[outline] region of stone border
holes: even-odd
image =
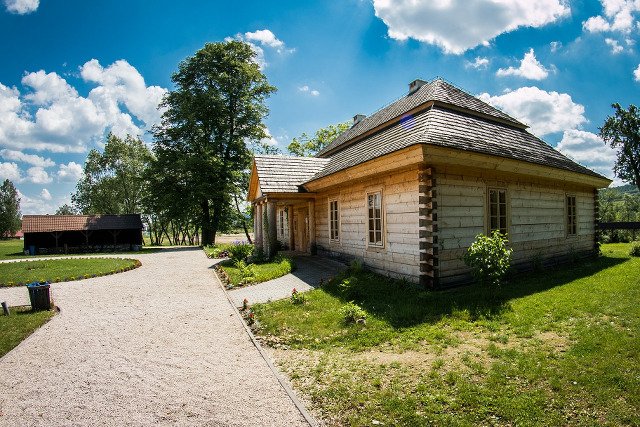
[[[297,397],[289,385],[282,377],[271,361],[269,357],[258,341],[249,327],[228,293],[221,281],[218,279],[217,281],[224,293],[229,303],[232,307],[236,315],[240,321],[245,331],[265,362],[273,373],[278,381],[307,423],[312,427],[319,427],[319,424],[307,410],[302,402]],[[214,275],[218,278],[217,274]]]

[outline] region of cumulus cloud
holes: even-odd
[[[37,184],[46,184],[51,183],[53,179],[49,175],[47,171],[41,167],[36,166],[30,167],[27,171],[27,175],[26,180],[32,183]]]
[[[60,164],[59,169],[57,173],[58,180],[64,182],[73,182],[77,181],[81,178],[83,171],[82,166],[79,164],[74,162],[70,162],[67,164]]]
[[[529,52],[525,53],[524,58],[520,61],[520,65],[518,68],[510,67],[506,69],[499,69],[496,73],[496,75],[501,77],[506,76],[517,76],[532,80],[543,80],[548,76],[549,72],[536,58],[534,51],[531,47]]]
[[[633,72],[634,77],[635,81],[636,81],[640,82],[640,63],[638,66]]]
[[[261,68],[264,68],[268,66],[265,55],[265,50],[262,48],[267,48],[275,50],[279,54],[293,53],[296,50],[292,48],[287,48],[284,42],[276,37],[274,33],[267,29],[263,29],[252,32],[247,32],[243,34],[238,34],[234,37],[249,44],[256,54],[256,61]],[[227,40],[232,40],[231,36],[224,39]]]
[[[569,94],[552,91],[548,92],[535,87],[523,87],[494,97],[486,93],[479,95],[482,100],[501,109],[521,121],[529,125],[533,134],[540,136],[576,128],[587,122],[584,114],[585,110],[583,106],[574,102]]]
[[[410,38],[438,46],[446,53],[459,54],[478,45],[487,44],[498,35],[515,30],[521,27],[541,27],[569,15],[570,9],[566,0],[446,0],[426,1],[404,0],[373,0],[375,14],[387,25],[389,38],[403,41]]]
[[[12,13],[19,14],[26,14],[31,13],[37,10],[39,6],[39,0],[3,0],[7,11]]]
[[[0,165],[0,180],[4,181],[4,180],[8,179],[15,183],[22,181],[21,172],[17,164],[12,162],[2,162]]]
[[[613,178],[613,168],[616,158],[616,151],[605,144],[603,140],[597,135],[590,132],[572,129],[564,131],[562,141],[558,144],[557,149],[577,162],[582,164],[597,172],[610,178]]]
[[[617,40],[609,38],[605,38],[605,42],[611,49],[612,54],[617,54],[623,51],[624,50],[623,46],[621,46]]]
[[[465,68],[486,69],[488,69],[487,68],[490,62],[488,58],[476,57],[474,61],[473,62],[469,61],[465,61]]]
[[[640,1],[636,0],[601,0],[603,11],[603,15],[592,16],[583,23],[584,30],[590,32],[602,32],[617,31],[625,33],[630,33],[638,23],[634,17],[640,10]]]
[[[95,86],[85,98],[62,77],[54,72],[48,73],[42,70],[25,74],[21,82],[25,89],[23,94],[15,87],[8,87],[0,83],[0,145],[16,150],[30,149],[39,151],[64,152],[84,152],[88,143],[100,140],[106,132],[110,131],[119,136],[128,134],[139,135],[160,121],[161,113],[157,108],[167,90],[157,86],[147,86],[139,72],[124,60],[117,61],[104,69],[97,60],[92,59],[80,68],[80,74],[85,83]]]
[[[40,197],[44,200],[48,201],[52,200],[52,197],[49,191],[45,188],[43,188],[40,194]]]
[[[44,158],[40,156],[30,154],[26,154],[20,151],[11,150],[7,149],[2,149],[0,152],[0,156],[7,160],[15,161],[29,164],[35,166],[46,167],[50,167],[55,166],[55,162],[48,158]]]
[[[310,94],[312,96],[319,96],[320,94],[319,90],[311,89],[308,85],[304,85],[300,87],[297,89],[301,92]]]
[[[20,201],[20,205],[22,213],[27,215],[32,214],[53,214],[55,210],[55,207],[52,202],[53,196],[50,200],[43,197],[43,192],[42,192],[36,196],[31,197],[26,195],[19,190],[17,190]]]

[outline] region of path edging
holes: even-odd
[[[217,282],[222,289],[229,303],[232,307],[235,313],[253,344],[257,349],[269,368],[273,373],[278,381],[298,410],[308,424],[312,427],[319,427],[319,424],[307,410],[303,403],[298,398],[295,393],[289,385],[283,378],[275,366],[274,366],[265,350],[262,347],[251,330],[246,323],[244,319],[222,283],[215,272],[214,273]]]

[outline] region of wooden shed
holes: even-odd
[[[136,246],[142,245],[142,233],[143,225],[139,214],[128,214],[124,215],[24,215],[22,221],[22,228],[24,235],[24,246],[25,252],[35,250],[36,254],[85,252],[102,251],[120,251],[131,250]]]
[[[283,156],[256,156],[248,194],[256,212],[255,231],[257,244],[272,253],[277,246],[276,239],[295,250],[322,253],[346,259],[359,258],[370,268],[384,274],[407,278],[430,287],[448,286],[470,281],[470,272],[461,257],[477,235],[498,230],[507,233],[517,268],[526,269],[537,263],[554,263],[594,253],[597,239],[597,189],[610,185],[609,179],[576,163],[527,131],[526,125],[441,79],[429,82],[418,80],[411,82],[406,95],[368,117],[356,114],[352,127],[341,134],[314,158]]]

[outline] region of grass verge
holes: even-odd
[[[320,289],[308,292],[306,304],[294,305],[288,300],[253,306],[259,335],[298,390],[310,403],[312,410],[328,425],[370,425],[377,421],[389,425],[640,425],[640,316],[640,258],[630,258],[628,244],[602,245],[603,256],[594,260],[516,278],[494,295],[474,286],[441,292],[429,292],[365,271],[348,271]],[[351,300],[366,311],[366,324],[345,323],[340,310]]]
[[[10,309],[10,316],[4,316],[0,315],[0,358],[6,354],[37,329],[45,323],[55,314],[55,310],[32,312],[29,307],[14,307]]]
[[[61,254],[50,254],[30,256],[24,254],[24,241],[19,239],[6,239],[4,240],[0,240],[0,260],[5,259],[22,259],[27,258],[32,259],[36,259],[44,257],[61,257],[76,256],[81,257],[89,254],[93,255],[112,254],[115,252],[97,252],[83,253]],[[156,252],[161,249],[157,247],[148,247],[144,246],[140,251],[134,251],[120,252],[118,253],[135,254],[143,254]]]
[[[235,263],[231,260],[227,260],[218,264],[219,268],[223,273],[221,275],[227,287],[239,287],[252,284],[259,283],[274,279],[290,273],[294,267],[293,261],[289,258],[281,256],[276,256],[274,260],[267,262],[251,264],[248,265]]]
[[[141,265],[140,261],[133,259],[111,258],[72,258],[68,259],[57,259],[26,261],[20,261],[5,263],[0,263],[0,287],[17,286],[36,281],[47,281],[52,282],[71,281],[117,273],[130,270]]]

